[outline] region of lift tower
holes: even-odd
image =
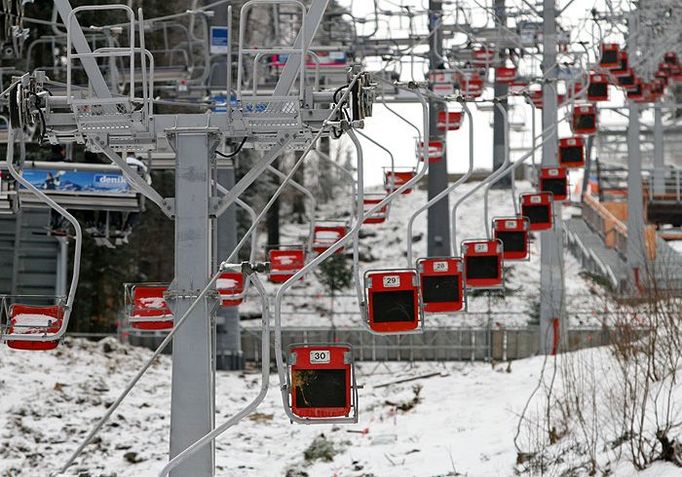
[[[447,196],[428,209],[427,222],[427,233],[428,239],[427,256],[448,256],[450,252],[449,202]],[[440,132],[437,127],[431,127],[428,138],[423,139],[429,143],[433,141],[442,141],[443,147],[441,159],[427,157],[423,159],[429,161],[428,184],[428,196],[429,200],[448,187],[447,152],[447,131]],[[444,69],[443,48],[442,18],[443,14],[441,0],[429,0],[429,19],[430,45],[429,53],[430,71]],[[438,114],[446,109],[445,102],[429,98],[430,125],[438,124]]]

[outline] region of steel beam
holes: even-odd
[[[563,243],[563,232],[561,218],[561,204],[554,201],[554,225],[551,230],[540,233],[541,258],[540,299],[540,353],[545,354],[554,354],[560,350],[566,342],[566,328],[564,308]],[[542,130],[543,128],[542,167],[557,167],[558,140],[557,129],[558,118],[556,61],[557,51],[557,40],[555,0],[543,0],[543,58],[542,67],[545,78],[543,89]]]
[[[432,126],[429,130],[429,137],[423,139],[430,142],[434,140],[443,142],[443,151],[441,159],[433,162],[429,159],[428,182],[428,199],[430,200],[448,187],[447,158],[447,131],[441,133],[436,126],[439,112],[447,110],[445,102],[429,99],[429,106],[430,122]],[[449,200],[446,195],[442,200],[432,205],[427,212],[427,256],[449,256],[450,250]],[[429,0],[429,32],[434,32],[430,43],[429,61],[431,70],[443,69],[443,33],[439,25],[442,19],[442,0]]]

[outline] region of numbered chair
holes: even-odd
[[[173,326],[173,314],[166,302],[164,295],[167,291],[167,286],[154,284],[127,284],[125,294],[128,311],[128,321],[131,327],[140,330],[160,330],[171,329]]]
[[[569,195],[569,187],[568,174],[566,168],[541,168],[539,172],[539,190],[542,192],[548,192],[552,193],[554,201],[563,201],[568,199]]]
[[[417,271],[413,269],[395,269],[393,270],[377,270],[365,272],[364,278],[366,311],[366,320],[371,331],[382,334],[417,332],[421,331],[423,310],[419,290],[419,283]]]
[[[417,269],[419,276],[422,300],[425,313],[443,313],[456,312],[462,310],[465,304],[463,266],[461,257],[438,257],[436,258],[421,258],[417,260]]]
[[[529,230],[534,231],[540,231],[552,229],[553,224],[553,209],[552,205],[553,199],[551,192],[540,192],[538,193],[526,193],[520,195],[521,215],[527,217],[530,223]]]
[[[620,46],[616,43],[602,43],[600,48],[601,50],[601,54],[599,62],[599,66],[606,69],[611,69],[616,68],[620,65],[619,58]]]
[[[490,289],[501,288],[503,285],[503,245],[501,241],[497,239],[484,239],[480,240],[468,240],[461,243],[462,256],[464,260],[465,282],[466,288],[475,288]]]
[[[313,250],[319,254],[325,251],[341,239],[345,235],[348,233],[348,228],[345,223],[337,224],[330,223],[328,224],[316,224],[314,229],[313,244]],[[342,246],[336,253],[343,253],[344,249]]]
[[[384,186],[386,191],[390,192],[400,187],[415,177],[416,173],[416,170],[412,168],[384,168]],[[412,188],[407,188],[400,193],[404,195],[412,192]]]
[[[270,263],[270,270],[268,278],[271,283],[282,283],[290,279],[293,275],[304,267],[305,263],[305,251],[303,246],[280,246],[279,248],[270,250],[268,255]]]
[[[50,338],[59,332],[63,322],[65,309],[62,305],[44,306],[35,306],[19,304],[13,304],[9,307],[7,327],[2,339],[11,348],[21,350],[51,350],[56,348],[59,343],[59,338]],[[21,340],[23,335],[41,335],[41,341],[27,340]]]
[[[631,88],[627,89],[626,93],[627,99],[634,101],[640,101],[644,99],[644,89],[642,84],[640,80],[636,80]]]
[[[625,73],[617,76],[616,81],[617,85],[627,90],[633,87],[636,81],[636,77],[632,69],[628,69]]]
[[[383,223],[389,218],[389,204],[387,203],[364,219],[363,224],[378,224]],[[365,214],[374,206],[382,201],[386,196],[382,194],[365,194],[363,198],[363,214]]]
[[[529,239],[529,220],[525,217],[520,217],[510,217],[494,218],[492,222],[493,234],[493,238],[500,241],[503,247],[502,256],[504,260],[524,260],[528,259],[530,254]]]
[[[463,117],[463,112],[459,111],[450,112],[448,111],[439,111],[437,119],[437,127],[438,131],[442,132],[449,131],[455,131],[460,129],[462,123]],[[442,152],[442,146],[441,149]]]
[[[591,104],[583,104],[581,105],[575,105],[573,111],[572,123],[571,124],[573,133],[580,135],[592,135],[596,133],[597,129],[597,114],[595,106]]]
[[[444,145],[443,141],[431,140],[433,141],[429,141],[428,151],[429,163],[437,163],[442,159],[444,151]],[[416,139],[416,156],[420,162],[424,162],[424,156],[423,151],[424,147],[423,142]]]
[[[669,65],[678,65],[679,63],[679,59],[677,53],[674,51],[669,51],[665,53],[663,58],[663,62]]]
[[[226,307],[232,307],[240,305],[242,302],[245,294],[244,283],[244,275],[240,272],[222,272],[216,282],[216,291],[217,291],[221,301],[221,306]]]
[[[609,101],[609,81],[607,75],[597,74],[592,73],[590,76],[587,92],[587,99],[594,102]]]
[[[288,352],[289,371],[287,375],[287,383],[290,399],[290,409],[293,415],[306,420],[315,421],[357,422],[357,388],[355,381],[352,348],[347,344],[296,344],[289,347]]]
[[[569,138],[563,138],[559,140],[559,152],[558,159],[559,165],[563,167],[574,168],[583,167],[585,163],[584,140],[582,137],[573,137]]]
[[[484,47],[473,48],[472,53],[473,65],[478,68],[487,68],[491,66],[495,60],[495,50]]]

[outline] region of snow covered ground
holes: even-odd
[[[273,373],[270,392],[257,412],[217,439],[217,476],[266,476],[512,476],[517,453],[513,443],[518,417],[537,383],[544,358],[533,358],[495,366],[482,363],[360,363],[357,368],[360,391],[360,422],[356,425],[301,426],[289,423],[282,411],[277,378]],[[40,477],[55,471],[122,388],[150,351],[121,345],[110,338],[98,343],[69,339],[55,352],[22,352],[0,347],[0,392],[3,404],[0,408],[0,475]],[[163,356],[143,379],[68,475],[134,477],[155,476],[164,465],[168,448],[170,359]],[[258,371],[242,372],[217,372],[217,423],[223,422],[257,394],[260,383]],[[658,464],[639,474],[623,459],[613,465],[615,477],[678,477],[682,471],[671,465]],[[336,454],[331,461],[304,459],[304,452],[322,433]],[[435,373],[439,375],[400,384],[380,385],[405,378]],[[418,403],[404,412],[397,408],[415,398],[415,385],[421,386]],[[559,469],[552,469],[544,475],[559,475]]]
[[[415,267],[414,263],[408,264],[406,256],[407,226],[410,215],[426,202],[426,190],[416,189],[411,194],[401,195],[391,204],[389,220],[382,224],[364,225],[360,243],[361,256],[360,267],[363,272],[368,269]],[[513,327],[526,326],[539,301],[540,264],[539,239],[537,233],[531,245],[531,260],[504,263],[510,268],[505,280],[508,292],[504,298],[495,298],[491,304],[491,311],[503,314],[494,318],[498,326]],[[304,281],[293,286],[284,299],[284,326],[326,326],[331,324],[329,295],[311,273]],[[571,326],[597,326],[601,324],[596,310],[603,309],[604,299],[594,293],[596,287],[580,275],[580,264],[566,251],[565,263],[566,305]],[[466,239],[485,238],[485,231],[482,204],[483,193],[479,191],[458,207],[457,219],[458,243]],[[469,299],[468,312],[454,315],[429,315],[424,326],[485,326],[488,319],[487,311],[489,304],[487,296]],[[354,287],[335,300],[333,321],[336,326],[360,326],[360,319]],[[515,215],[510,190],[490,190],[490,218]],[[413,228],[413,260],[426,254],[426,212],[415,220]],[[316,216],[320,218],[347,218],[351,205],[349,199],[339,199],[320,206]],[[286,244],[303,244],[307,236],[308,224],[283,224],[281,243]],[[449,197],[450,205],[478,183],[472,182],[462,186]],[[257,313],[260,309],[259,300],[251,299],[241,306],[240,311]],[[524,181],[517,184],[519,193],[531,190],[530,182]],[[567,218],[577,211],[566,205],[563,209],[563,217]],[[260,320],[244,321],[245,326],[259,326]],[[266,283],[267,289],[274,293],[276,285]],[[261,236],[261,251],[264,244]]]

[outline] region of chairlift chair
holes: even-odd
[[[529,84],[527,80],[517,78],[509,83],[508,87],[510,95],[519,95],[524,93],[528,88]]]
[[[619,58],[620,46],[616,43],[601,43],[601,56],[599,61],[599,65],[603,68],[607,69],[611,69],[616,68],[620,65]]]
[[[558,161],[560,166],[576,168],[583,167],[585,163],[584,140],[582,137],[576,136],[578,137],[565,138],[559,139],[559,148]]]
[[[389,192],[397,189],[415,177],[417,171],[413,168],[390,168],[384,167],[384,184],[385,190]],[[403,195],[412,193],[412,188],[409,187],[402,191]],[[400,169],[402,170],[395,170]]]
[[[156,284],[126,284],[125,295],[128,312],[128,321],[132,328],[143,330],[164,330],[173,328],[173,314],[168,305],[164,296],[167,291],[167,286]]]
[[[574,106],[571,125],[573,133],[579,135],[592,135],[596,133],[597,129],[597,114],[595,106],[592,104],[583,104]]]
[[[678,65],[679,63],[679,59],[677,53],[674,51],[669,51],[665,53],[663,58],[663,62],[669,65]]]
[[[501,288],[503,285],[503,245],[500,239],[481,239],[479,240],[466,240],[461,243],[462,256],[464,261],[465,281],[466,288],[477,288],[490,289]]]
[[[378,224],[383,223],[389,218],[389,205],[388,203],[364,219],[363,224]],[[383,194],[364,194],[363,201],[363,209],[365,213],[374,206],[382,201],[386,196]]]
[[[322,253],[333,245],[345,235],[348,233],[348,226],[344,223],[330,223],[326,224],[316,224],[314,229],[313,244],[312,248],[318,254]],[[343,253],[344,249],[342,246],[336,253]]]
[[[438,111],[437,126],[438,131],[442,132],[449,131],[455,131],[460,129],[463,118],[463,111]],[[429,144],[430,146],[435,141],[431,141]],[[441,144],[441,152],[442,150],[442,142]]]
[[[625,89],[632,88],[636,81],[636,77],[632,69],[627,69],[624,74],[616,76],[616,84],[621,87]]]
[[[483,80],[478,72],[473,71],[469,71],[459,75],[459,88],[462,96],[468,99],[479,98],[483,93]]]
[[[530,251],[529,244],[529,220],[525,217],[515,216],[513,217],[505,217],[493,218],[492,224],[493,232],[493,238],[501,241],[503,247],[502,256],[505,261],[510,260],[525,260],[529,258]]]
[[[636,80],[632,87],[627,90],[626,93],[627,99],[634,101],[641,101],[644,97],[644,90],[643,85],[640,80]]]
[[[10,348],[21,350],[48,350],[55,349],[59,343],[59,339],[49,339],[58,333],[62,325],[65,309],[61,304],[49,306],[36,306],[21,304],[13,304],[9,306],[7,326],[2,338]],[[42,335],[44,341],[22,340],[23,335]]]
[[[539,192],[535,193],[525,193],[520,195],[521,215],[529,218],[529,230],[534,231],[540,231],[552,229],[553,224],[553,209],[552,204],[553,200],[551,192]]]
[[[495,78],[496,82],[504,84],[510,84],[516,79],[517,75],[517,71],[516,67],[511,67],[501,66],[496,68],[495,69]]]
[[[435,70],[429,72],[429,79],[433,92],[445,96],[454,94],[454,78],[452,70]]]
[[[430,164],[440,162],[442,159],[444,151],[444,142],[437,140],[429,140],[428,152],[429,162]],[[424,143],[417,138],[416,141],[416,155],[420,162],[424,162],[424,156],[423,152],[424,148]]]
[[[538,178],[539,186],[539,190],[542,192],[551,192],[554,201],[563,201],[568,199],[569,195],[569,185],[567,169],[560,167],[544,167],[540,169]]]
[[[417,269],[419,276],[424,312],[429,313],[446,313],[459,311],[463,309],[465,304],[463,262],[460,257],[430,257],[417,259]]]
[[[472,49],[472,63],[474,67],[479,68],[485,68],[490,67],[493,63],[495,59],[495,50],[484,47],[480,47]]]
[[[357,422],[357,411],[358,393],[355,381],[352,347],[348,344],[294,344],[288,348],[288,362],[287,385],[290,399],[289,406],[293,415],[311,421],[322,421],[339,420],[351,417],[353,422]]]
[[[222,307],[232,307],[240,305],[242,302],[245,294],[244,283],[244,277],[242,272],[222,272],[216,282],[216,290],[220,298]]]
[[[618,59],[619,63],[618,66],[614,67],[609,70],[609,74],[617,78],[621,76],[628,75],[631,71],[629,65],[628,55],[626,51],[619,51],[618,55]]]
[[[594,102],[609,101],[609,91],[608,89],[609,83],[607,75],[597,74],[591,74],[590,77],[587,92],[587,99]]]
[[[270,250],[268,254],[270,263],[270,271],[268,277],[269,281],[273,283],[282,283],[290,279],[293,275],[304,267],[305,263],[305,250],[303,246],[297,245],[291,246],[279,246]]]
[[[416,269],[393,269],[391,270],[367,270],[364,275],[365,299],[366,305],[365,309],[366,319],[370,330],[379,334],[418,332],[423,324],[423,309],[420,292],[418,275]]]

